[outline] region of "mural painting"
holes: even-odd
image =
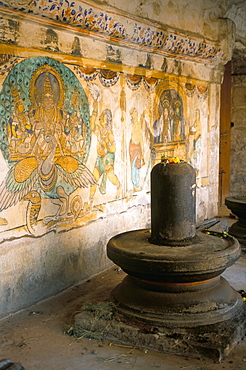
[[[159,117],[154,123],[153,127],[154,131],[154,143],[164,143],[177,141],[181,141],[185,139],[185,121],[183,115],[183,103],[181,98],[179,94],[176,90],[172,89],[168,89],[163,91],[160,98],[159,107]]]
[[[94,109],[92,114],[91,123],[91,127],[92,131],[97,137],[97,158],[95,163],[93,172],[95,180],[99,181],[100,179],[99,190],[101,194],[106,194],[106,189],[107,179],[109,179],[113,185],[117,186],[117,191],[116,200],[120,197],[121,186],[117,176],[114,172],[115,153],[116,147],[116,143],[114,137],[112,123],[112,114],[111,110],[107,108],[103,110],[98,120],[97,118],[98,114],[98,108],[94,104]],[[88,205],[92,205],[94,197],[96,190],[96,183],[90,187],[90,199]]]
[[[80,196],[72,196],[76,189],[86,187],[96,183],[94,176],[85,164],[90,146],[90,118],[88,102],[83,89],[76,77],[69,69],[60,63],[48,58],[36,58],[19,63],[9,74],[3,85],[1,97],[2,104],[1,109],[1,147],[2,153],[10,168],[0,188],[0,211],[6,209],[25,199],[28,203],[26,221],[29,232],[34,235],[39,235],[50,229],[54,224],[71,218],[75,220],[78,216],[82,207],[82,200]],[[45,217],[40,228],[37,221],[42,203],[42,198],[48,198],[57,208],[56,213]]]
[[[145,164],[143,152],[143,139],[142,134],[143,132],[144,112],[141,116],[140,121],[138,118],[138,112],[135,107],[130,110],[131,120],[131,128],[132,126],[131,134],[131,138],[129,144],[129,152],[131,171],[131,179],[133,186],[134,191],[139,191],[143,189],[140,185],[140,171],[141,167]]]
[[[143,192],[148,193],[150,189],[149,177],[152,166],[159,160],[162,154],[179,156],[183,159],[198,163],[201,138],[200,112],[196,113],[196,135],[190,134],[185,113],[184,99],[191,98],[177,83],[164,83],[156,79],[85,67],[67,66],[51,58],[45,57],[34,57],[17,62],[5,72],[0,97],[0,134],[2,159],[8,167],[0,185],[0,225],[3,233],[16,227],[24,229],[33,236],[40,236],[50,231],[67,230],[72,227],[78,227],[100,217],[99,213],[105,211],[105,205],[109,202],[119,202]],[[24,220],[14,221],[9,216],[15,210],[24,216]]]
[[[196,171],[196,175],[199,176],[200,163],[201,159],[201,129],[200,114],[200,110],[196,108],[195,115],[195,121],[190,130],[192,135],[191,138],[193,138],[191,146],[191,152],[192,158],[190,158],[190,160],[193,164],[193,168],[194,167]]]

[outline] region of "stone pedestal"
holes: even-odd
[[[243,302],[241,296],[219,275],[239,257],[240,253],[239,243],[233,237],[229,237],[227,240],[198,232],[196,242],[188,246],[179,247],[161,246],[149,244],[150,230],[138,230],[117,235],[108,242],[108,256],[128,274],[121,284],[112,292],[112,299],[117,307],[117,312],[131,320],[154,326],[183,327],[193,327],[199,325],[212,324],[230,319],[238,314],[243,308]]]
[[[242,251],[244,253],[246,253],[246,197],[244,196],[236,196],[232,197],[226,197],[225,202],[226,206],[230,209],[232,213],[238,217],[238,221],[233,224],[232,225],[229,229],[229,233],[233,236],[238,239],[241,245]]]
[[[163,335],[170,333],[184,333],[191,336],[194,349],[199,346],[199,337],[207,332],[216,334],[225,345],[216,350],[224,356],[235,342],[241,339],[245,330],[245,323],[243,318],[245,309],[241,296],[220,276],[223,271],[234,263],[240,257],[240,246],[237,240],[226,233],[222,233],[215,236],[196,231],[195,222],[195,171],[188,163],[167,164],[159,163],[152,169],[151,178],[151,230],[136,230],[117,235],[108,242],[107,249],[108,256],[113,262],[121,267],[128,275],[111,293],[111,301],[115,304],[117,317],[130,327],[154,331]],[[228,336],[225,329],[229,325],[234,328],[232,333]],[[212,341],[206,345],[207,350],[215,348]],[[218,333],[218,327],[223,325],[224,331]]]

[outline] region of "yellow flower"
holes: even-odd
[[[178,163],[184,162],[184,161],[177,157],[171,157],[164,155],[162,155],[161,158],[161,162],[165,164],[169,164]]]

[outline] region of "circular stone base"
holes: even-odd
[[[225,204],[232,212],[235,215],[240,219],[246,220],[246,196],[233,196],[231,197],[226,197],[225,200]]]
[[[243,302],[241,297],[228,283],[224,278],[220,277],[198,284],[164,284],[164,285],[141,281],[141,280],[128,276],[111,292],[111,299],[116,305],[118,313],[132,322],[138,322],[157,327],[183,327],[185,328],[212,324],[225,321],[237,316],[243,309]]]
[[[190,245],[184,246],[172,246],[151,244],[149,240],[151,235],[150,230],[146,229],[119,234],[109,240],[107,247],[108,257],[125,271],[128,275],[113,291],[111,297],[117,308],[117,313],[131,321],[142,323],[156,327],[193,327],[221,322],[234,318],[242,311],[243,303],[241,296],[219,275],[240,257],[240,244],[233,236],[220,237],[197,232]]]
[[[241,245],[242,249],[242,251],[246,251],[246,226],[242,226],[239,222],[238,220],[236,223],[232,224],[232,225],[229,229],[229,233],[239,241]]]
[[[107,252],[109,259],[122,268],[128,274],[137,278],[150,281],[178,283],[203,281],[213,278],[221,274],[225,269],[233,264],[240,256],[241,251],[239,243],[234,237],[220,238],[217,236],[207,235],[198,230],[192,243],[187,246],[172,246],[151,244],[149,241],[151,234],[149,229],[131,231],[119,234],[110,239],[107,246]]]

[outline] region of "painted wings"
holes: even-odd
[[[37,169],[38,167],[38,163],[35,157],[27,157],[14,165],[9,171],[5,179],[0,186],[0,211],[5,209],[16,204],[26,195],[30,192],[38,177],[38,173]]]
[[[58,169],[60,174],[63,178],[68,183],[76,188],[78,187],[83,188],[87,187],[91,185],[96,184],[95,178],[94,177],[90,170],[83,164],[75,158],[71,156],[61,156],[56,160],[55,164],[57,169]]]

